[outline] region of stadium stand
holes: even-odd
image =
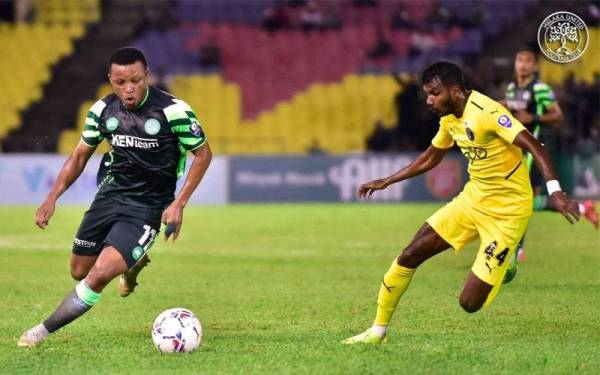
[[[306,32],[301,25],[303,6],[285,6],[288,22],[275,32],[264,27],[265,14],[282,3],[274,1],[254,2],[231,0],[219,2],[177,1],[175,13],[180,25],[168,30],[148,30],[134,44],[145,51],[152,65],[174,75],[172,92],[186,100],[197,110],[212,140],[216,153],[304,153],[315,138],[329,153],[343,153],[364,150],[366,136],[380,117],[387,126],[394,126],[393,99],[400,89],[389,76],[356,75],[361,72],[387,73],[391,68],[401,71],[416,72],[426,63],[441,54],[455,55],[458,61],[463,56],[481,52],[485,38],[495,36],[516,17],[523,17],[529,4],[517,4],[512,11],[486,2],[472,12],[463,12],[465,4],[446,0],[437,4],[432,1],[408,2],[384,1],[372,6],[357,7],[350,1],[331,2],[321,1],[314,2],[321,11],[333,13],[340,20],[337,26],[330,27],[325,25],[316,32]],[[201,76],[202,47],[208,41],[214,41],[222,56],[222,63],[216,75]],[[391,55],[371,58],[369,53],[382,39],[391,45]],[[438,5],[451,15],[445,22],[431,23],[431,16],[440,13]],[[394,19],[399,12],[406,12],[411,27],[402,28]],[[499,15],[479,29],[485,14]],[[430,44],[428,50],[414,50],[426,39]]]
[[[146,52],[152,67],[174,74],[172,92],[190,102],[205,124],[218,153],[304,153],[315,137],[327,152],[338,153],[363,150],[365,137],[376,119],[385,118],[385,124],[393,125],[392,100],[399,88],[388,76],[356,76],[368,62],[366,55],[381,36],[391,42],[396,60],[410,56],[413,31],[391,28],[391,16],[398,2],[382,2],[380,6],[358,10],[349,2],[332,3],[343,26],[314,32],[305,32],[292,25],[288,30],[270,32],[261,26],[264,13],[277,2],[247,2],[234,0],[219,2],[177,1],[175,14],[180,21],[180,26],[166,30],[147,30],[134,44]],[[214,40],[222,55],[221,76],[199,76],[202,47],[208,40]],[[431,31],[432,46],[443,49],[460,39],[463,33],[459,27]],[[409,2],[406,9],[414,23],[424,25],[434,3],[425,0],[420,6]],[[68,139],[75,141],[76,136],[68,131],[61,139],[60,151],[64,152],[72,148]],[[294,132],[292,125],[305,127],[306,138]],[[292,17],[299,17],[300,7],[291,7]],[[321,7],[332,6],[331,2],[317,2]],[[468,44],[475,38],[470,34]],[[258,45],[262,53],[255,53]]]
[[[320,139],[324,148],[329,152],[338,153],[364,150],[364,140],[376,118],[382,117],[387,125],[392,125],[394,117],[391,99],[398,89],[393,79],[387,76],[357,75],[346,75],[342,81],[327,84],[315,83],[305,90],[296,94],[289,100],[280,102],[270,111],[263,111],[255,120],[243,120],[241,113],[241,90],[238,84],[224,81],[220,75],[173,76],[171,92],[189,103],[196,111],[211,139],[211,146],[217,154],[248,154],[305,153],[314,137]],[[93,101],[81,103],[77,121],[79,128],[63,132],[59,146],[59,152],[68,153],[79,139],[86,113]],[[110,87],[104,84],[98,91],[98,98],[110,93]]]
[[[328,153],[344,153],[365,150],[365,139],[378,119],[388,128],[397,127],[398,111],[392,104],[402,89],[388,74],[391,70],[416,74],[428,63],[439,58],[449,58],[463,64],[476,62],[472,57],[484,54],[489,43],[506,38],[504,31],[514,27],[514,23],[535,11],[537,1],[511,3],[510,7],[499,1],[474,2],[466,0],[381,1],[359,6],[351,1],[292,2],[228,0],[224,1],[179,1],[174,2],[172,23],[144,27],[132,44],[144,50],[150,63],[151,73],[161,71],[169,76],[171,92],[189,102],[198,113],[210,137],[215,151],[220,154],[240,154],[305,153],[315,139]],[[69,152],[78,139],[81,116],[89,106],[89,100],[80,105],[77,129],[62,132],[59,152]],[[598,53],[593,53],[573,66],[577,79],[593,80]],[[302,17],[308,3],[316,5],[324,21],[315,28],[306,29]],[[264,22],[275,12],[284,19],[274,28]],[[543,63],[540,71],[554,74],[555,66]],[[203,63],[210,53],[214,61],[209,70]],[[110,92],[104,84],[98,91]],[[599,37],[594,29],[591,39]]]
[[[99,21],[101,16],[99,0],[36,0],[34,3],[37,22],[52,25],[62,25],[66,27],[67,32],[71,37],[76,38],[82,37],[85,31],[85,25]]]
[[[60,60],[73,52],[74,42],[83,35],[86,24],[97,21],[100,13],[99,0],[74,1],[52,0],[44,1],[38,0],[33,3],[36,19],[34,23],[6,23],[0,24],[0,48],[3,52],[0,61],[0,90],[3,94],[0,98],[0,141],[9,133],[21,125],[21,112],[33,103],[41,99],[43,94],[43,86],[50,80],[52,67]]]

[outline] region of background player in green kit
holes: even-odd
[[[53,214],[57,200],[79,176],[99,143],[104,139],[111,143],[112,149],[102,160],[98,174],[99,185],[97,194],[90,208],[85,214],[74,241],[71,262],[71,273],[73,278],[80,281],[50,316],[41,323],[23,333],[18,342],[18,346],[37,346],[51,333],[75,320],[97,303],[105,286],[115,277],[121,275],[120,290],[122,296],[129,295],[135,286],[137,273],[148,263],[147,253],[158,233],[162,223],[167,224],[166,239],[172,232],[174,241],[178,236],[183,220],[183,211],[191,195],[202,179],[211,161],[212,153],[195,114],[185,102],[148,85],[148,68],[144,54],[138,49],[126,47],[115,51],[109,59],[109,79],[114,93],[97,101],[88,112],[81,140],[63,166],[53,187],[46,200],[36,212],[36,224],[44,230]],[[176,180],[184,173],[186,152],[191,151],[194,159],[181,191],[175,198]]]
[[[547,126],[557,126],[564,120],[564,116],[552,90],[550,86],[538,79],[538,63],[536,50],[526,46],[519,49],[516,54],[514,63],[515,81],[509,83],[506,90],[505,105],[521,123],[523,123],[530,132],[550,149],[550,154],[556,154],[552,151],[555,143],[545,137],[553,132]],[[534,210],[554,210],[546,193],[543,189],[543,179],[534,167],[532,171],[532,155],[528,154],[527,162],[531,177],[531,181],[534,192]],[[580,213],[596,227],[598,227],[598,216],[593,201],[587,200],[579,204]],[[518,258],[524,261],[523,239],[519,245]],[[512,265],[516,266],[514,260]]]

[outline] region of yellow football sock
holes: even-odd
[[[380,289],[377,301],[378,307],[374,325],[387,326],[396,308],[396,306],[401,297],[408,287],[415,271],[415,269],[411,269],[398,265],[396,258],[385,275]]]

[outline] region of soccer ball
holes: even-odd
[[[202,328],[199,320],[191,311],[183,308],[173,308],[163,312],[155,319],[152,329],[152,338],[156,347],[161,353],[184,352],[190,352],[195,350],[200,346],[202,335]]]

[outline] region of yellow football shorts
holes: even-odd
[[[504,218],[493,217],[478,210],[470,201],[468,191],[464,191],[432,215],[427,222],[436,232],[458,252],[466,245],[479,237],[481,242],[476,258],[471,269],[474,274],[481,280],[494,287],[490,293],[486,302],[486,307],[491,302],[498,292],[509,264],[518,244],[526,230],[530,215]]]

